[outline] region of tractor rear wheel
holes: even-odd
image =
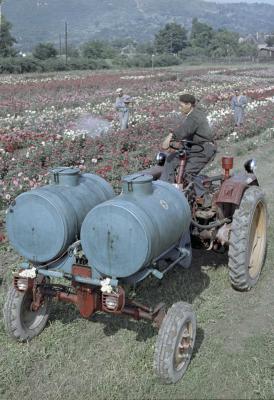
[[[31,289],[24,292],[19,291],[15,288],[11,287],[8,292],[6,301],[3,312],[5,325],[7,333],[15,340],[22,342],[28,341],[42,332],[49,318],[50,298],[45,297],[43,303],[36,312],[31,310],[31,305],[33,298],[32,290]]]
[[[244,291],[251,289],[258,281],[265,259],[267,244],[267,208],[264,194],[260,188],[256,186],[251,186],[245,191],[238,209],[236,209],[233,218],[229,243],[229,274],[232,286],[237,290]]]
[[[160,328],[156,343],[154,362],[154,368],[158,376],[162,379],[164,383],[175,383],[182,378],[189,364],[194,346],[196,334],[196,317],[190,304],[182,302],[177,302],[169,309],[164,319]]]

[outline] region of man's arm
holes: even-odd
[[[247,98],[248,97],[244,96],[242,98],[242,106],[244,109],[247,105]]]
[[[168,134],[162,143],[162,149],[165,150],[169,150],[170,148],[170,142],[174,141],[178,142],[185,139],[188,140],[192,140],[193,135],[195,132],[197,128],[195,121],[190,118],[188,118],[180,124],[174,131],[175,132]]]

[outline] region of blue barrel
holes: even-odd
[[[59,167],[51,171],[52,175],[51,184],[40,188],[29,191],[19,195],[8,209],[6,222],[9,241],[19,254],[36,264],[46,263],[57,258],[67,250],[68,246],[78,239],[82,223],[89,211],[98,204],[114,197],[114,193],[112,187],[103,179],[96,175],[87,173],[81,174],[78,168]]]
[[[113,199],[99,205],[89,212],[82,225],[81,232],[81,241],[83,250],[90,264],[102,274],[113,277],[129,277],[144,267],[149,265],[152,261],[172,246],[177,243],[183,233],[189,229],[191,218],[190,207],[183,193],[169,183],[161,181],[152,182],[152,175],[135,174],[123,178],[123,189],[121,194]]]

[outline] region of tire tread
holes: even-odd
[[[259,278],[260,272],[257,278],[253,283],[248,273],[246,265],[246,252],[248,248],[249,239],[248,235],[251,222],[250,213],[251,209],[260,201],[262,201],[266,207],[264,192],[257,186],[250,186],[245,192],[239,207],[234,213],[230,236],[228,258],[229,256],[229,276],[233,287],[238,290],[243,291],[249,290],[256,283]]]

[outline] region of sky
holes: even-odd
[[[274,0],[205,0],[207,1],[219,3],[241,3],[239,2],[246,3],[265,3],[269,4],[274,5]]]

